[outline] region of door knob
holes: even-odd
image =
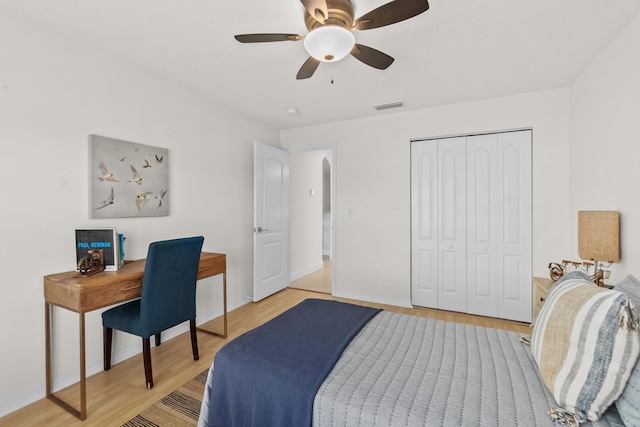
[[[258,228],[253,228],[253,231],[259,233],[268,231],[268,229],[260,227],[256,227]]]

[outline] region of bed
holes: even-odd
[[[230,342],[219,351],[209,372],[199,422],[199,426],[235,426],[239,425],[286,426],[555,426],[558,422],[576,425],[583,422],[595,426],[636,426],[634,417],[622,419],[616,404],[610,404],[592,421],[586,420],[576,408],[558,408],[557,393],[546,384],[535,355],[538,350],[523,342],[521,335],[515,332],[454,323],[384,311],[371,312],[360,306],[327,300],[309,299],[256,329]],[[624,359],[630,369],[617,376],[617,382],[630,380],[638,353],[638,330],[629,328],[631,358]],[[354,309],[358,314],[348,319],[340,313]],[[336,351],[325,351],[327,337]],[[543,331],[532,337],[534,341],[544,340]],[[298,384],[300,377],[312,378],[304,384]],[[354,323],[345,330],[341,330],[343,323]],[[316,373],[309,365],[321,365]],[[632,394],[632,406],[637,400],[637,394]],[[334,321],[327,327],[327,318]],[[302,348],[298,355],[291,355]],[[626,392],[625,384],[619,385]]]

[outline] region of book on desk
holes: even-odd
[[[82,258],[89,256],[89,250],[98,249],[103,249],[104,270],[109,271],[114,271],[119,269],[122,265],[123,257],[121,257],[120,240],[119,236],[116,231],[115,227],[106,227],[104,228],[87,228],[75,230],[76,248],[76,264],[78,264]]]

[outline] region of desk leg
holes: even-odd
[[[80,312],[79,317],[80,360],[80,403],[81,407],[80,412],[80,419],[85,421],[86,417],[86,354],[85,350],[86,346],[85,337],[85,314]]]
[[[46,397],[52,395],[51,372],[51,333],[50,310],[50,304],[45,301],[45,349],[46,353],[45,358],[46,362]]]
[[[46,373],[46,397],[81,420],[85,420],[87,415],[86,408],[86,371],[85,348],[85,320],[84,313],[79,313],[80,352],[80,410],[78,410],[66,402],[55,395],[52,391],[52,382],[51,345],[51,305],[45,302],[45,327]]]
[[[227,338],[227,295],[226,274],[226,270],[223,274],[223,311],[224,309],[223,318],[223,325],[224,323],[223,333],[215,332],[198,327],[197,330],[212,335],[218,336],[223,338]]]

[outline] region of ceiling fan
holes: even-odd
[[[254,43],[304,40],[304,46],[310,56],[300,69],[296,76],[297,80],[311,78],[321,62],[336,62],[350,54],[362,62],[377,69],[384,70],[393,63],[394,58],[373,48],[356,43],[352,31],[358,31],[378,28],[400,22],[418,15],[429,9],[428,0],[394,0],[387,3],[354,20],[355,9],[353,3],[349,0],[300,0],[305,8],[305,24],[309,32],[306,36],[294,34],[275,33],[249,34],[236,35],[235,39],[242,43]]]

